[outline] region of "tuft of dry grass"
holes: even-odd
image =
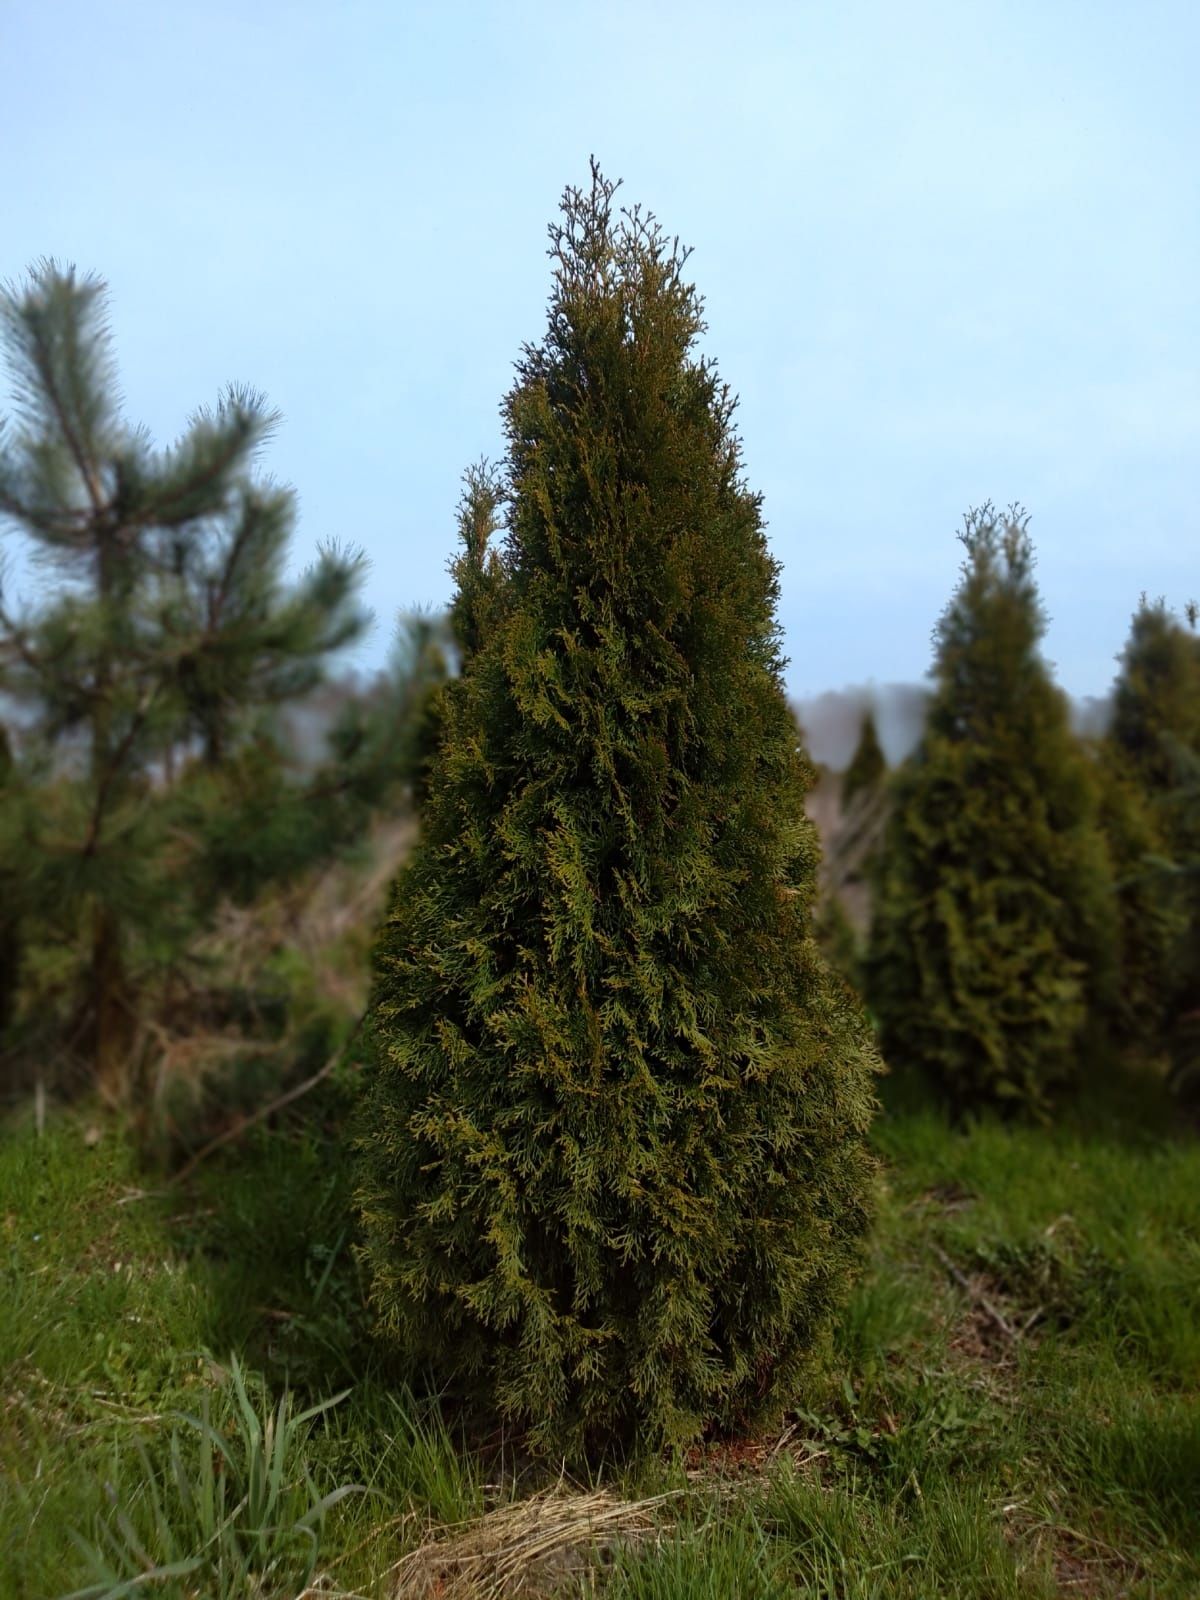
[[[684,1491],[678,1489],[635,1501],[625,1500],[608,1490],[576,1491],[561,1483],[551,1489],[520,1501],[504,1504],[473,1520],[440,1530],[396,1563],[392,1600],[538,1600],[564,1591],[577,1592],[580,1584],[622,1546],[659,1540],[673,1531],[674,1523],[665,1514],[666,1507]]]

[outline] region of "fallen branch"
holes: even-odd
[[[1019,1336],[1017,1331],[993,1303],[966,1275],[948,1255],[936,1244],[931,1244],[930,1248],[955,1282],[1009,1340],[1016,1341]]]
[[[189,1159],[169,1181],[174,1184],[181,1184],[195,1171],[198,1166],[218,1149],[240,1137],[248,1130],[293,1103],[329,1077],[356,1039],[365,1020],[366,1010],[360,1014],[347,1040],[312,1076],[252,1113],[243,1116],[229,1128],[211,1140]]]

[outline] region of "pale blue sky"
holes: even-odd
[[[932,626],[956,578],[960,513],[985,498],[1027,504],[1051,626],[1047,651],[1072,694],[1104,693],[1140,589],[1180,602],[1199,591],[1197,501],[1200,460],[1200,7],[1195,0],[990,0],[594,3],[205,0],[0,0],[1,277],[12,280],[43,253],[106,276],[129,411],[165,442],[230,379],[261,387],[286,416],[266,463],[301,494],[297,566],[330,536],[367,548],[377,629],[354,659],[366,668],[383,659],[401,606],[445,601],[461,469],[502,446],[498,407],[522,341],[540,337],[550,281],[545,232],[566,183],[586,183],[589,155],[695,251],[689,266],[708,307],[706,346],[738,394],[748,481],[763,493],[773,547],[784,563],[782,609],[794,693],[923,676]]]

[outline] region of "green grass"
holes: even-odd
[[[1200,1594],[1200,1144],[1149,1082],[1101,1086],[1055,1128],[1010,1127],[991,1120],[957,1129],[902,1085],[886,1085],[891,1104],[877,1126],[886,1187],[870,1261],[838,1327],[826,1388],[803,1396],[779,1439],[717,1442],[679,1462],[632,1461],[597,1473],[628,1497],[680,1489],[659,1544],[619,1548],[594,1581],[612,1600],[771,1600],[783,1594],[844,1600],[921,1600],[935,1594],[985,1600],[1121,1595],[1177,1600]],[[341,1165],[319,1129],[339,1112],[336,1097],[299,1124],[222,1151],[179,1193],[139,1168],[116,1126],[89,1145],[84,1120],[61,1113],[41,1136],[15,1126],[0,1141],[0,1596],[47,1600],[96,1580],[88,1548],[105,1556],[111,1579],[154,1561],[180,1570],[131,1592],[176,1596],[247,1592],[294,1598],[312,1565],[333,1592],[386,1595],[398,1560],[428,1536],[546,1484],[503,1439],[470,1449],[456,1420],[412,1373],[385,1368],[370,1341]],[[223,1452],[227,1511],[257,1482],[277,1495],[254,1529],[242,1513],[218,1539],[200,1501]],[[343,1400],[291,1430],[271,1480],[265,1428],[348,1389]],[[232,1357],[245,1366],[251,1423],[231,1386]],[[196,1448],[205,1407],[223,1447],[208,1455]],[[359,1491],[306,1515],[344,1484]],[[578,1579],[564,1578],[556,1593],[579,1594]],[[184,1572],[203,1545],[207,1567]]]

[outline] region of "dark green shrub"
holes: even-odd
[[[699,298],[681,276],[685,255],[636,209],[614,216],[613,189],[594,169],[590,194],[568,189],[551,245],[556,277],[546,338],[525,351],[506,404],[508,541],[479,591],[479,560],[460,562],[457,610],[472,595],[478,635],[462,676],[445,688],[419,843],[400,877],[378,946],[362,1119],[360,1200],[375,1303],[386,1336],[527,1428],[534,1446],[571,1449],[616,1432],[653,1444],[771,1411],[792,1397],[852,1270],[869,1214],[873,1050],[862,1013],[820,960],[811,931],[818,844],[802,804],[811,775],[784,693],[775,608],[779,572],[764,539],[759,500],[744,485],[730,393],[692,349],[702,326]]]

